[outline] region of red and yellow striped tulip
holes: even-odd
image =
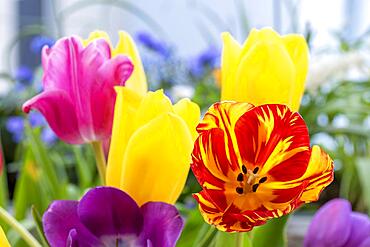
[[[284,105],[272,104],[257,106],[247,103],[229,102],[215,103],[208,111],[197,127],[199,135],[195,143],[191,167],[203,190],[194,196],[199,203],[199,208],[206,222],[216,226],[220,231],[235,232],[250,231],[253,227],[263,224],[269,219],[276,218],[289,213],[302,204],[317,200],[321,191],[333,181],[333,161],[320,147],[316,146],[311,147],[307,128],[301,116]]]

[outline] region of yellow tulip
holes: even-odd
[[[147,82],[144,70],[139,53],[133,40],[127,32],[121,31],[119,33],[119,40],[115,48],[111,47],[112,56],[121,55],[125,55],[129,57],[134,65],[134,69],[132,74],[126,82],[125,86],[132,89],[138,93],[143,94],[147,93]],[[101,31],[95,31],[89,34],[91,35],[87,39],[82,42],[86,46],[94,39],[102,38],[106,40],[111,43],[109,36],[105,32]]]
[[[107,185],[119,188],[128,193],[140,205],[150,201],[160,201],[174,204],[179,197],[186,181],[191,161],[191,154],[196,134],[195,129],[200,117],[200,109],[196,104],[187,99],[182,99],[174,106],[161,90],[140,95],[126,87],[116,87],[117,96],[111,143],[108,160],[106,180]]]
[[[11,247],[3,230],[1,226],[0,227],[0,246],[3,247]]]
[[[308,63],[309,57],[307,44],[303,36],[296,34],[292,34],[281,36],[271,29],[266,28],[259,30],[253,29],[242,47],[229,33],[222,33],[223,45],[221,68],[221,100],[232,100],[242,102],[248,102],[258,106],[259,105],[272,103],[288,105],[293,111],[298,111],[300,103],[304,90],[304,86],[308,70]]]

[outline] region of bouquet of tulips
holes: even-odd
[[[307,43],[302,36],[294,34],[281,36],[271,29],[252,30],[242,46],[228,33],[222,33],[223,45],[221,68],[221,100],[210,106],[202,119],[199,106],[186,97],[173,104],[163,90],[149,91],[140,55],[130,35],[121,30],[118,43],[114,46],[106,33],[100,31],[94,32],[86,39],[74,36],[59,39],[52,47],[45,46],[42,50],[43,91],[23,104],[23,110],[26,114],[33,110],[40,112],[59,139],[70,145],[90,144],[93,148],[100,179],[100,186],[88,189],[79,201],[62,198],[52,202],[43,214],[39,228],[41,233],[38,239],[30,233],[5,210],[1,209],[2,219],[17,231],[29,246],[74,247],[108,247],[113,246],[168,247],[175,246],[188,219],[181,214],[175,204],[183,190],[190,168],[201,186],[201,191],[193,195],[208,229],[194,246],[268,246],[281,246],[265,239],[273,227],[283,233],[286,216],[303,204],[318,200],[320,194],[333,180],[333,160],[318,146],[310,146],[309,132],[304,120],[298,112],[305,85],[309,59]],[[370,221],[365,215],[356,215],[356,220],[362,222],[366,229],[358,234],[350,234],[350,227],[345,223],[330,232],[331,222],[337,220],[326,216],[313,220],[304,246],[333,246],[325,236],[335,236],[334,232],[347,232],[339,246],[370,246]],[[0,237],[0,246],[10,246],[3,232]],[[346,202],[338,202],[344,204],[349,218],[351,214]]]

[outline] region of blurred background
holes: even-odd
[[[115,43],[118,38],[118,30],[126,30],[134,37],[139,48],[147,75],[150,89],[164,88],[167,95],[175,102],[182,97],[189,97],[199,104],[203,111],[219,99],[219,71],[221,48],[220,32],[230,31],[242,44],[251,28],[272,27],[281,34],[300,33],[304,35],[310,47],[310,69],[300,111],[309,127],[313,144],[319,144],[326,149],[335,160],[335,181],[322,195],[319,202],[301,208],[289,223],[290,245],[299,244],[313,211],[323,203],[335,197],[348,198],[355,210],[370,214],[370,98],[370,2],[365,0],[215,0],[211,1],[199,0],[138,0],[0,0],[0,131],[2,147],[0,158],[1,179],[0,194],[0,204],[14,212],[16,217],[31,228],[33,223],[29,216],[31,204],[42,213],[52,199],[63,198],[77,199],[87,187],[95,185],[97,180],[91,149],[84,146],[68,146],[57,139],[40,114],[33,113],[27,117],[21,113],[22,103],[41,90],[40,51],[44,45],[52,46],[57,38],[75,34],[87,39],[89,32],[99,29],[106,31]],[[192,220],[193,231],[187,229],[184,234],[188,239],[196,230],[196,222],[200,222],[199,215],[193,215],[194,202],[190,194],[200,189],[191,174],[178,207]],[[21,240],[17,242],[17,234],[10,240],[23,247]],[[190,246],[185,244],[180,239],[179,246]]]

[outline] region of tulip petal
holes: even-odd
[[[256,166],[260,168],[258,174],[272,176],[274,180],[283,181],[289,181],[300,177],[305,173],[309,159],[310,154],[309,149],[309,139],[308,130],[303,119],[298,113],[290,111],[289,107],[282,105],[263,105],[254,108],[242,115],[235,126],[235,132],[243,161],[247,168],[253,170]]]
[[[305,83],[308,71],[309,63],[309,52],[308,47],[306,41],[302,35],[291,34],[289,35],[283,36],[283,41],[288,52],[295,67],[296,75],[295,83],[292,86],[294,92],[293,93],[292,99],[291,110],[298,111],[303,93],[304,93]]]
[[[315,145],[312,148],[310,160],[306,171],[304,175],[299,179],[308,181],[308,183],[300,199],[302,201],[307,203],[308,202],[317,201],[322,190],[326,187],[333,181],[334,177],[333,171],[334,167],[333,160],[319,147]]]
[[[129,34],[123,31],[119,31],[119,41],[116,47],[113,51],[113,57],[119,54],[128,55],[135,67],[131,77],[126,81],[126,86],[140,94],[145,94],[147,91],[147,82],[144,70],[139,53],[136,47],[134,42]]]
[[[253,46],[254,46],[260,42],[265,42],[282,44],[282,40],[278,33],[276,32],[271,28],[263,28],[259,30],[253,28],[250,32],[242,47],[241,57],[245,56]]]
[[[78,201],[54,201],[47,210],[44,214],[42,219],[44,232],[47,239],[51,246],[68,246],[67,242],[72,240],[71,231],[78,232],[78,236],[74,236],[74,241],[82,244],[79,246],[100,246],[101,244],[99,240],[81,223],[79,218],[77,214],[77,209]]]
[[[31,109],[35,109],[39,111],[45,118],[52,130],[57,134],[59,138],[68,143],[75,144],[81,144],[85,142],[79,131],[77,117],[75,113],[74,107],[71,100],[69,96],[66,92],[59,90],[50,90],[44,92],[25,102],[22,108],[24,112],[28,113]]]
[[[370,245],[370,237],[367,238],[363,241],[359,247],[369,247]]]
[[[173,113],[173,109],[172,104],[170,100],[163,92],[163,90],[158,90],[154,92],[148,92],[145,96],[141,102],[139,108],[138,106],[137,113],[138,113],[135,118],[133,123],[134,129],[137,129],[149,122],[161,114],[168,112],[169,112]]]
[[[357,247],[361,245],[366,239],[366,238],[370,238],[370,221],[369,217],[365,214],[360,213],[356,212],[352,212],[350,216],[351,218],[351,223],[350,227],[351,229],[350,231],[351,233],[348,240],[345,245],[347,247]]]
[[[304,240],[304,247],[331,246],[344,246],[350,235],[350,229],[349,225],[351,221],[350,212],[351,214],[351,206],[349,202],[343,199],[334,199],[327,203],[319,209],[313,218],[311,222],[307,233]]]
[[[3,230],[1,226],[0,227],[0,246],[5,247],[11,247]]]
[[[143,226],[143,218],[139,208],[133,199],[124,192],[118,189],[110,187],[97,187],[97,188],[89,190],[84,196],[79,203],[77,211],[82,223],[96,236],[104,243],[108,246],[111,241],[115,241],[120,238],[126,239],[125,238],[138,236]]]
[[[88,38],[83,40],[82,42],[84,47],[88,46],[88,44],[97,39],[101,39],[101,38],[105,40],[110,44],[110,40],[109,36],[106,32],[99,30],[98,30],[90,33]]]
[[[237,89],[234,74],[235,76],[235,68],[237,67],[240,57],[241,49],[242,49],[240,45],[229,33],[225,32],[226,33],[222,33],[223,47],[221,61],[221,77],[222,77],[221,81],[222,85],[221,90],[221,100],[236,100],[232,98],[234,94]]]
[[[191,149],[192,151],[192,140],[190,132],[186,124],[181,118],[174,114],[170,113],[164,113],[140,128],[131,137],[127,146],[124,158],[120,188],[128,193],[140,205],[148,201],[160,201],[173,204],[180,195],[186,180],[189,168]],[[155,183],[152,182],[155,177]]]
[[[106,183],[108,186],[119,187],[122,172],[123,158],[126,149],[127,143],[133,131],[133,120],[136,116],[137,110],[142,100],[141,96],[132,90],[125,87],[116,87],[117,97],[115,105],[114,119],[111,142],[109,152],[106,179]]]
[[[153,247],[154,246],[169,247],[175,246],[177,241],[180,236],[181,231],[183,227],[183,221],[176,208],[172,205],[161,202],[149,202],[140,207],[144,217],[144,224],[142,232],[139,239],[143,244],[143,246],[146,246],[146,243],[149,239]]]
[[[112,59],[105,62],[98,70],[98,76],[99,80],[98,81],[107,86],[124,86],[127,80],[130,76],[131,75],[134,68],[134,66],[127,56],[119,55]]]
[[[251,48],[245,56],[241,60],[235,75],[235,82],[238,83],[237,87],[234,91],[232,100],[243,102],[249,102],[255,105],[270,104],[283,104],[290,105],[293,93],[290,89],[295,81],[295,69],[288,53],[283,45],[278,43],[260,42]]]
[[[183,99],[182,99],[173,106],[173,108],[174,112],[178,115],[185,121],[188,126],[189,129],[192,134],[193,138],[193,140],[195,140],[197,135],[196,131],[196,127],[200,119],[200,109],[198,105],[192,102],[189,99],[185,98]]]

